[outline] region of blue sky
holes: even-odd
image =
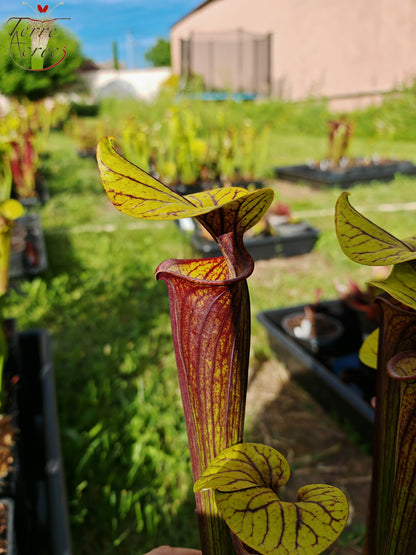
[[[128,67],[142,67],[145,63],[143,57],[144,52],[155,43],[158,37],[169,39],[169,28],[183,16],[200,4],[203,0],[63,0],[63,5],[58,5],[52,13],[51,11],[59,2],[58,0],[27,0],[26,4],[20,0],[1,0],[0,7],[0,22],[5,23],[9,17],[35,17],[34,9],[40,18],[45,18],[37,10],[38,1],[42,7],[48,4],[49,8],[45,15],[49,13],[51,18],[71,18],[63,25],[74,33],[80,41],[84,55],[98,62],[104,62],[112,59],[112,45],[113,41],[117,42],[119,58]]]

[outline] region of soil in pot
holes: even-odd
[[[316,307],[316,311],[341,322],[343,329],[342,333],[326,344],[321,344],[314,348],[286,330],[282,323],[284,319],[304,310],[306,305],[301,305],[263,312],[258,315],[259,320],[267,328],[270,344],[277,356],[286,366],[295,379],[317,399],[325,408],[339,417],[341,421],[346,421],[367,439],[373,437],[374,412],[371,402],[375,394],[376,375],[373,369],[368,368],[360,361],[358,353],[363,341],[363,332],[357,312],[340,299],[335,301],[320,301]]]
[[[304,312],[299,312],[286,316],[282,321],[282,326],[291,336],[296,338],[303,344],[315,352],[321,347],[333,343],[343,332],[343,326],[341,322],[328,315],[316,312],[310,306],[306,306]]]

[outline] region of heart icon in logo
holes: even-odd
[[[42,6],[38,4],[37,7],[38,11],[41,13],[46,13],[49,7],[50,6],[46,5],[42,7]]]

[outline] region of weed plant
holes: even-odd
[[[19,328],[45,327],[52,335],[60,424],[74,552],[81,555],[140,555],[160,544],[198,546],[198,540],[187,439],[178,387],[170,327],[167,292],[164,283],[154,281],[154,270],[163,259],[171,257],[184,258],[191,256],[189,241],[173,223],[140,222],[137,226],[110,206],[102,187],[94,160],[78,158],[75,143],[69,136],[54,131],[50,139],[45,169],[51,199],[44,207],[38,207],[44,227],[49,266],[42,276],[15,284],[7,299],[6,315],[18,319]],[[313,253],[294,259],[275,259],[258,263],[249,283],[252,304],[253,328],[252,355],[270,356],[265,332],[256,321],[255,314],[260,310],[310,302],[317,287],[323,288],[324,298],[334,298],[333,277],[354,279],[362,285],[369,277],[368,270],[349,261],[340,250],[334,233],[333,211],[339,188],[314,189],[306,185],[282,184],[270,179],[268,183],[276,189],[279,200],[290,203],[295,215],[300,217],[307,211],[309,221],[322,231]],[[285,105],[278,102],[253,104],[226,104],[226,113],[231,119],[250,117],[258,128],[271,121],[273,150],[263,173],[271,175],[274,165],[299,162],[324,154],[326,143],[325,119],[327,112],[322,104]],[[375,183],[355,187],[354,195],[357,207],[410,201],[415,178],[398,176],[392,183]],[[367,135],[354,137],[358,149],[383,147],[385,151],[416,160],[416,145],[403,140],[416,132],[414,126],[394,137],[376,136],[369,124]],[[374,219],[400,237],[408,235],[414,219],[412,212],[403,211],[398,219],[397,213],[376,212]],[[128,108],[135,117],[151,118],[164,113],[168,101],[149,106],[136,102]],[[407,103],[392,103],[379,115],[387,121],[405,121],[398,116],[409,107]],[[114,101],[101,106],[105,116],[117,122],[123,105]],[[219,107],[197,103],[190,106],[208,120]],[[374,118],[375,109],[359,115],[363,122]]]

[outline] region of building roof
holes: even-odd
[[[180,22],[184,20],[190,16],[192,14],[198,11],[203,8],[207,5],[218,0],[206,0],[204,1],[189,12],[184,16],[174,23],[171,27],[172,28]]]

